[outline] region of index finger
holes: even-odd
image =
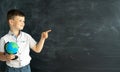
[[[48,31],[44,31],[48,33],[52,31],[53,30],[46,30]]]

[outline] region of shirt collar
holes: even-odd
[[[8,34],[11,34],[9,35],[15,36],[14,33],[9,30]],[[22,33],[20,30],[19,34],[20,33],[19,35],[23,34]]]

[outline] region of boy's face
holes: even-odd
[[[16,16],[12,19],[10,19],[9,24],[10,22],[10,27],[15,30],[23,30],[23,29],[25,25],[25,17],[21,16]]]

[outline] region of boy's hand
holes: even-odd
[[[11,54],[5,54],[7,60],[11,60],[15,58],[15,55]]]
[[[48,37],[48,33],[52,31],[50,30],[46,30],[48,31],[42,32],[41,37],[42,38],[47,39]]]

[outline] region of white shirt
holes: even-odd
[[[10,30],[9,33],[4,36],[0,39],[0,52],[4,52],[4,47],[5,43],[10,42],[16,42],[18,44],[19,48],[17,54],[15,54],[19,57],[15,60],[7,61],[6,64],[11,67],[18,68],[22,67],[30,63],[31,58],[29,54],[30,50],[30,48],[33,48],[36,44],[37,43],[30,35],[26,33],[21,31],[18,37],[16,37]]]

